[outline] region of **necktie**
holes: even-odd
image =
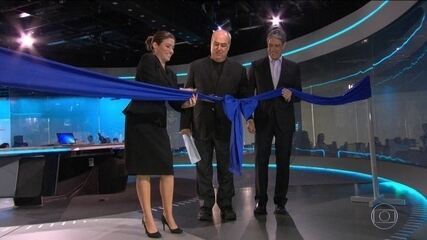
[[[272,78],[274,86],[274,89],[278,88],[277,87],[280,75],[280,62],[277,60],[273,60],[272,65],[273,65]]]

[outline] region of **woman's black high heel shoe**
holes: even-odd
[[[146,225],[143,219],[142,218],[142,223],[144,226],[146,234],[149,238],[161,238],[161,235],[159,231],[152,233],[148,232]]]
[[[174,229],[171,229],[168,223],[167,222],[166,217],[165,219],[164,215],[162,215],[161,219],[163,226],[163,230],[165,230],[165,225],[167,225],[171,233],[175,234],[179,234],[183,233],[183,230],[178,227]]]

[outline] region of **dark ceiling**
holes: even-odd
[[[36,39],[32,53],[53,60],[81,67],[134,67],[145,50],[144,41],[147,36],[160,29],[171,31],[177,38],[175,53],[170,64],[184,64],[209,54],[209,43],[212,30],[222,24],[233,36],[230,56],[265,48],[265,34],[271,25],[267,20],[271,13],[280,13],[286,20],[282,25],[288,35],[288,39],[293,39],[323,27],[357,10],[370,1],[364,0],[347,1],[339,0],[299,0],[277,1],[193,1],[185,0],[163,1],[158,0],[148,1],[75,1],[71,0],[37,1],[31,0],[13,1],[1,0],[0,5],[0,46],[19,50],[19,45],[16,41],[22,31],[26,33],[31,32]],[[20,17],[21,13],[27,13],[31,16]]]

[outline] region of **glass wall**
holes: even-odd
[[[335,96],[343,93],[368,74],[371,78],[374,131],[376,149],[379,159],[427,166],[427,62],[425,56],[427,51],[425,10],[427,6],[427,2],[421,2],[399,19],[376,34],[352,45],[329,54],[301,63],[304,91],[323,96]],[[353,157],[368,158],[369,147],[368,140],[368,112],[367,101],[354,103],[340,106],[318,106],[301,102],[301,118],[299,123],[303,129],[296,133],[295,144],[295,154],[337,157]]]
[[[38,93],[31,93],[15,90],[8,90],[9,96],[3,98],[0,102],[1,107],[0,114],[0,129],[5,130],[0,133],[0,141],[16,147],[25,146],[40,146],[53,144],[57,144],[57,133],[73,133],[78,143],[99,143],[99,134],[107,139],[108,142],[123,142],[124,116],[121,112],[130,101],[124,99],[94,98],[54,96]]]
[[[58,144],[57,133],[72,133],[76,139],[77,143],[85,144],[92,143],[100,143],[100,134],[109,143],[119,142],[120,144],[124,139],[124,120],[125,116],[122,112],[129,102],[129,99],[91,98],[72,96],[67,97],[63,96],[57,96],[41,93],[22,91],[14,89],[4,90],[4,97],[0,99],[0,144],[5,143],[12,147],[35,146],[42,146]],[[168,130],[170,134],[171,142],[173,148],[178,148],[183,146],[182,138],[179,133],[179,122],[180,114],[168,107]]]

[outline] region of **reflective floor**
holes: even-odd
[[[369,180],[361,175],[302,167],[293,167],[291,173],[291,184],[288,196],[288,216],[279,216],[274,214],[274,205],[271,200],[268,205],[268,215],[261,217],[253,216],[254,200],[254,181],[253,168],[246,168],[241,176],[235,176],[236,195],[233,200],[234,207],[237,214],[237,220],[232,222],[222,222],[219,210],[215,205],[213,222],[201,222],[196,219],[198,211],[198,203],[195,193],[195,168],[175,168],[176,181],[175,188],[174,210],[176,220],[185,234],[171,234],[168,230],[163,231],[160,219],[162,210],[158,190],[158,179],[153,177],[153,212],[163,239],[368,239],[411,239],[411,235],[427,221],[427,201],[416,192],[392,184],[384,183],[380,184],[380,191],[388,198],[404,198],[407,202],[407,206],[396,206],[397,215],[392,215],[389,210],[374,213],[374,224],[371,219],[372,209],[363,203],[352,203],[350,197],[356,195],[372,195]],[[131,178],[127,190],[122,193],[106,195],[82,195],[69,199],[46,199],[42,207],[14,208],[11,199],[2,199],[0,203],[0,239],[14,239],[19,240],[36,239],[97,239],[101,240],[132,239],[148,239],[141,224],[141,217],[133,183]],[[272,168],[270,172],[270,183],[274,183],[276,169]],[[270,184],[269,195],[272,200],[274,187]],[[397,223],[387,231],[379,229],[391,226],[393,222]]]

